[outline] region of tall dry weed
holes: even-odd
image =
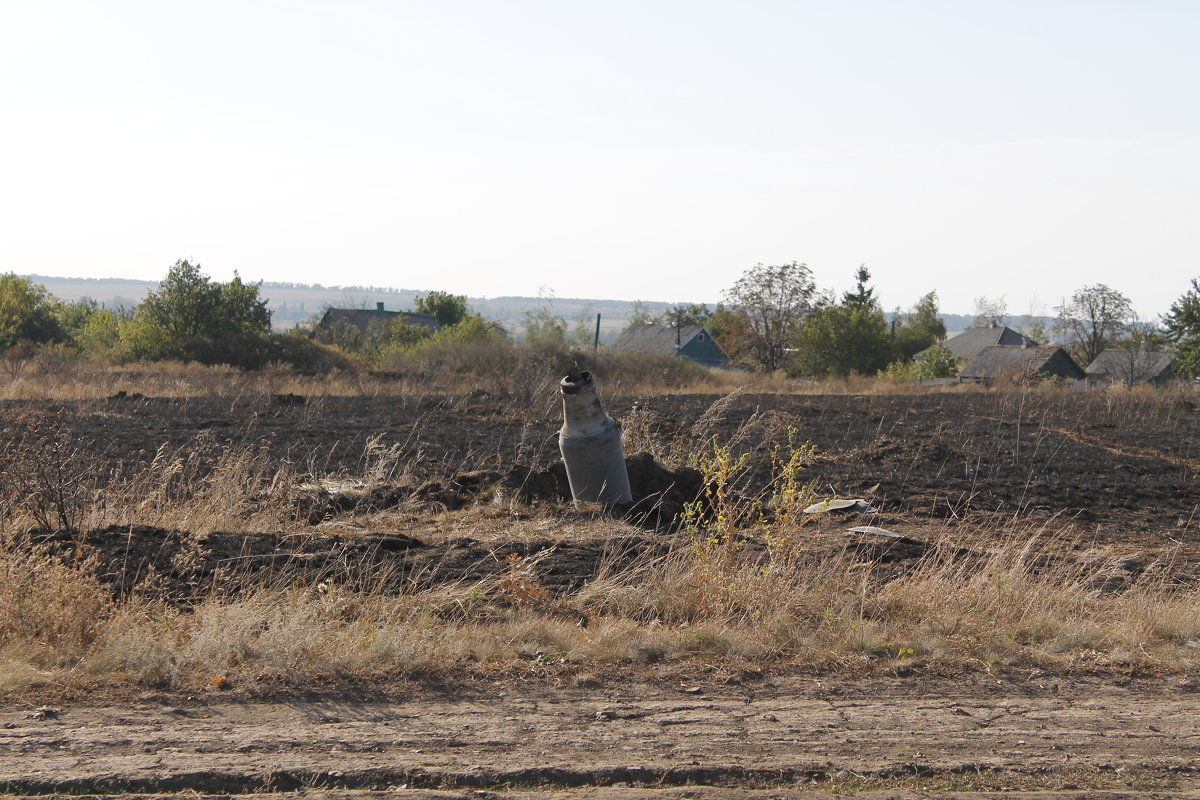
[[[62,667],[83,658],[102,627],[113,605],[95,577],[92,561],[85,557],[70,564],[44,547],[35,546],[22,537],[0,536],[0,659],[19,660],[39,668]]]
[[[1105,591],[1103,566],[1062,559],[1058,543],[1010,542],[985,553],[942,546],[901,569],[834,546],[828,539],[784,550],[746,539],[731,558],[718,564],[690,545],[631,564],[621,558],[577,591],[557,595],[541,585],[535,563],[516,558],[507,571],[484,581],[413,587],[401,595],[333,583],[319,591],[310,584],[264,589],[239,597],[211,597],[188,610],[132,599],[115,605],[96,601],[98,586],[36,553],[7,564],[18,575],[39,575],[2,599],[3,653],[29,670],[173,688],[254,683],[301,686],[351,680],[530,662],[585,667],[589,664],[711,663],[725,659],[832,669],[866,665],[996,669],[1012,664],[1054,669],[1191,669],[1200,657],[1200,593],[1151,579],[1118,591]],[[32,642],[43,642],[35,658],[27,654]]]
[[[143,524],[188,531],[199,536],[217,530],[242,528],[251,523],[271,529],[282,527],[292,520],[297,479],[290,462],[273,458],[267,440],[253,440],[230,444],[204,433],[182,446],[172,448],[161,446],[149,463],[111,482],[104,494],[103,503],[95,509],[89,523],[96,527],[115,524]]]

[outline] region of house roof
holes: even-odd
[[[634,350],[672,356],[676,355],[680,349],[699,334],[704,333],[711,338],[704,327],[699,325],[688,325],[678,326],[651,324],[633,324],[626,327],[612,344],[613,349],[624,350]]]
[[[1076,380],[1085,377],[1085,373],[1060,346],[1051,344],[1033,347],[1025,347],[1017,345],[993,345],[985,347],[964,367],[960,374],[962,378],[983,379],[1009,376],[1019,380],[1029,380],[1048,375]]]
[[[1106,348],[1086,369],[1087,377],[1100,378],[1111,376],[1125,377],[1133,373],[1137,380],[1152,380],[1169,372],[1175,354],[1167,351],[1137,351],[1119,348]]]
[[[421,325],[436,331],[440,329],[440,325],[434,315],[420,312],[388,311],[380,309],[354,309],[328,308],[319,323],[320,327],[329,327],[339,323],[352,325],[365,331],[372,322],[378,320],[390,325],[393,320],[401,315],[405,316],[410,324]]]
[[[997,345],[1018,346],[1036,346],[1037,342],[1004,325],[993,324],[986,326],[970,328],[942,342],[958,359],[974,359],[985,347]],[[923,351],[916,356],[921,356],[928,351]]]

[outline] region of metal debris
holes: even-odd
[[[850,532],[876,535],[901,540],[909,539],[905,536],[891,531],[881,527],[873,526],[859,526],[848,528],[847,531]]]
[[[57,719],[60,713],[60,710],[47,706],[41,706],[23,715],[27,719],[38,720]]]
[[[877,509],[865,500],[860,498],[853,499],[831,499],[817,502],[804,509],[804,513],[813,514],[831,512],[855,512],[867,514],[877,513]]]
[[[564,422],[559,434],[559,445],[573,499],[577,503],[583,501],[607,504],[627,504],[633,502],[619,426],[605,411],[596,390],[595,381],[591,373],[573,368],[560,382],[560,392],[563,404]]]

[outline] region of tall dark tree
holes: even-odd
[[[920,298],[907,314],[900,315],[895,327],[895,345],[899,354],[906,359],[944,340],[947,332],[945,324],[940,317],[938,300],[936,292],[930,292]]]
[[[856,286],[853,291],[844,293],[843,298],[843,305],[860,308],[874,308],[877,303],[873,287],[869,286],[870,274],[865,265],[861,264],[855,274]]]
[[[813,313],[800,334],[800,368],[808,374],[842,376],[852,373],[873,375],[893,360],[896,353],[886,321],[869,284],[870,274],[863,265],[856,273],[857,284],[854,291],[845,293],[840,304],[822,307]]]
[[[1191,280],[1191,289],[1174,302],[1164,320],[1168,337],[1176,347],[1177,355],[1174,364],[1175,371],[1180,374],[1193,377],[1200,377],[1200,278]]]

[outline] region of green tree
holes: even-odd
[[[870,279],[870,274],[864,263],[860,265],[855,275],[856,285],[854,290],[843,294],[843,305],[861,308],[872,308],[878,305],[873,288],[867,283]]]
[[[258,334],[270,333],[271,328],[271,312],[267,307],[267,299],[260,297],[261,280],[258,284],[245,284],[235,271],[233,278],[227,283],[221,284],[220,322],[216,329],[226,331],[235,330],[243,333]]]
[[[1103,284],[1098,284],[1075,291],[1070,301],[1065,301],[1055,309],[1059,315],[1054,329],[1067,341],[1072,352],[1085,366],[1090,363],[1115,340],[1126,334],[1135,320],[1131,302],[1125,295]]]
[[[429,327],[416,323],[411,322],[406,315],[400,314],[391,323],[386,346],[395,347],[406,349],[415,345],[431,337],[435,332]],[[382,346],[374,349],[381,350]]]
[[[467,318],[470,313],[465,296],[455,295],[440,291],[432,291],[425,295],[416,297],[415,310],[422,313],[432,314],[442,327],[450,327]]]
[[[43,286],[11,273],[0,275],[0,350],[5,350],[20,341],[47,342],[60,340],[64,336],[56,314],[56,302]]]
[[[689,326],[693,325],[702,326],[706,325],[713,312],[704,304],[676,304],[658,316],[654,320],[657,324],[683,326]]]
[[[200,266],[181,259],[172,266],[156,291],[149,294],[136,308],[136,321],[141,324],[132,331],[139,355],[153,359],[173,358],[210,364],[227,363],[245,367],[257,366],[265,356],[265,337],[270,331],[270,313],[266,307],[266,300],[259,297],[259,284],[244,284],[237,275],[228,283],[213,282],[200,271]]]
[[[938,343],[931,347],[922,359],[914,363],[913,372],[913,377],[919,380],[957,377],[959,371],[958,360],[952,351],[943,344]]]
[[[62,333],[67,340],[73,342],[84,329],[91,318],[101,310],[101,305],[91,298],[83,298],[77,301],[57,304],[55,308],[55,315]]]
[[[898,322],[895,328],[895,346],[900,355],[906,359],[912,358],[915,354],[944,340],[947,332],[946,327],[940,316],[938,299],[936,292],[930,292],[920,298],[907,314],[898,315]]]
[[[816,288],[811,271],[805,264],[793,262],[788,264],[770,266],[759,264],[747,271],[725,294],[729,312],[740,318],[736,324],[726,326],[723,342],[732,349],[768,370],[780,369],[785,363],[788,349],[794,345],[809,315],[813,313]],[[738,338],[728,338],[734,333]]]
[[[122,348],[121,325],[123,316],[120,311],[109,309],[96,309],[87,316],[86,323],[72,336],[72,341],[86,357],[101,361],[120,360],[123,353]],[[129,317],[128,312],[123,317]]]
[[[1193,279],[1189,290],[1173,303],[1164,320],[1169,340],[1176,346],[1177,356],[1174,362],[1175,371],[1183,376],[1200,377],[1200,279]]]
[[[853,372],[866,375],[874,375],[894,359],[896,352],[891,339],[890,331],[869,284],[870,272],[862,265],[856,275],[856,287],[854,291],[845,293],[840,304],[823,307],[814,312],[803,328],[799,339],[800,369],[807,374],[844,376]]]
[[[489,341],[507,341],[507,335],[500,323],[486,319],[478,314],[472,314],[454,325],[437,332],[432,338],[437,341],[462,345],[466,344]]]
[[[574,318],[573,323],[567,335],[568,342],[571,346],[579,348],[591,348],[596,332],[597,315],[590,303],[579,309]]]

